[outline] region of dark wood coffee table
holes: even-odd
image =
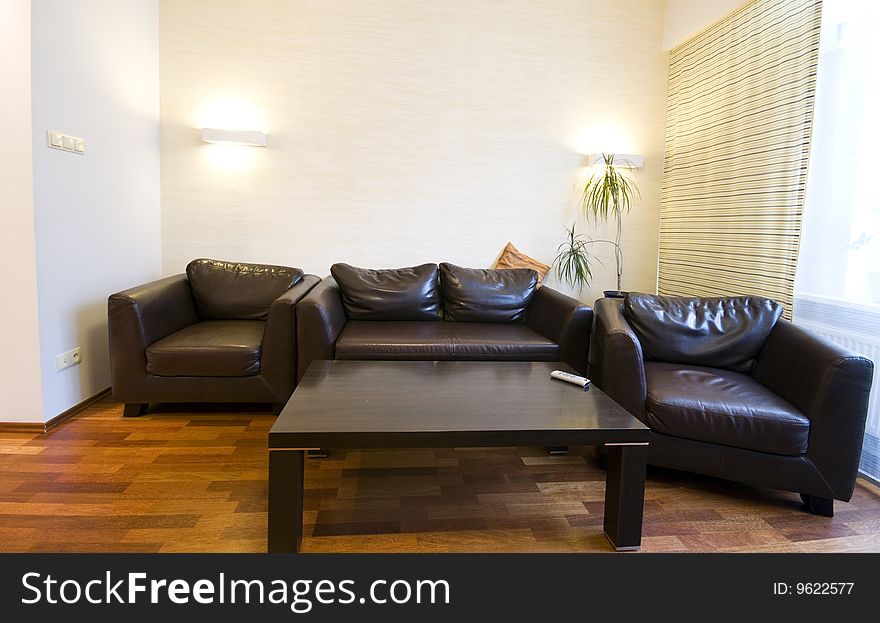
[[[304,452],[319,448],[340,449],[425,447],[569,446],[605,444],[608,457],[603,531],[617,550],[637,549],[640,545],[649,429],[596,387],[585,392],[577,386],[549,378],[552,369],[572,370],[563,364],[522,362],[314,361],[269,433],[269,489],[268,552],[299,552],[302,536]]]

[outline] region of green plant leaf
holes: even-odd
[[[605,167],[603,174],[592,174],[581,189],[581,203],[588,221],[591,217],[597,224],[612,217],[616,220],[616,235],[613,243],[616,247],[615,257],[616,258],[618,291],[621,287],[622,265],[622,253],[620,249],[621,223],[622,215],[629,212],[632,208],[634,197],[640,196],[638,186],[619,169],[632,173],[634,167],[626,161],[615,163],[614,154],[601,154]]]
[[[586,246],[592,242],[576,232],[574,223],[571,228],[566,228],[567,239],[557,247],[557,255],[553,263],[556,269],[556,274],[559,279],[580,290],[589,284],[592,277],[590,262],[594,257],[588,250]]]

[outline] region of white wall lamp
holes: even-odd
[[[264,132],[249,130],[228,130],[212,128],[202,128],[202,140],[209,143],[228,145],[250,146],[263,147],[267,147],[267,136]]]
[[[621,154],[615,153],[614,158],[615,164],[623,164],[633,168],[643,168],[644,164],[644,156],[636,154]],[[589,154],[587,158],[589,166],[599,165],[604,163],[604,159],[603,154],[599,153]]]

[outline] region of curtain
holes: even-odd
[[[874,391],[871,397],[860,469],[875,480],[880,480],[880,408],[876,390],[880,366],[880,200],[874,178],[876,147],[880,142],[880,125],[876,113],[880,90],[880,3],[861,0],[824,0],[813,133],[801,245],[795,292],[795,322],[875,361]]]
[[[821,0],[755,0],[672,50],[670,57],[666,145],[660,228],[658,292],[665,295],[696,296],[761,295],[782,303],[790,319],[804,199],[813,111],[821,11]]]

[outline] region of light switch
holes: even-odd
[[[79,154],[81,155],[85,153],[85,140],[82,138],[71,136],[58,132],[52,131],[48,131],[48,145],[52,148]]]

